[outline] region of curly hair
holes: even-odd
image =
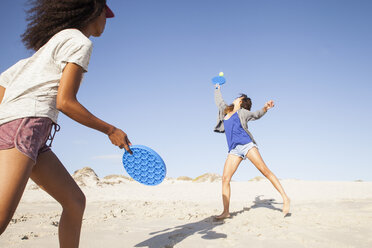
[[[246,109],[250,111],[251,110],[252,102],[250,98],[245,94],[242,94],[242,92],[238,98],[242,98],[241,101],[242,101],[240,107]],[[231,104],[224,109],[224,113],[227,114],[233,111],[234,108],[234,104]]]
[[[49,41],[50,38],[63,29],[74,28],[81,30],[83,28],[90,22],[99,16],[102,12],[106,4],[106,0],[29,0],[31,7],[27,12],[26,10],[28,23],[26,31],[21,35],[23,43],[24,43],[27,49],[32,49],[36,51]]]

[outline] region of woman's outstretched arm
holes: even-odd
[[[73,63],[68,63],[64,69],[60,82],[57,97],[57,109],[65,114],[72,119],[80,123],[81,124],[107,134],[113,144],[130,152],[129,144],[131,145],[126,133],[121,130],[116,128],[112,125],[103,121],[92,114],[78,101],[76,96],[79,89],[80,83],[82,79],[83,69],[79,66]]]
[[[243,116],[244,114],[244,118],[248,123],[248,121],[252,121],[260,119],[267,111],[273,107],[274,107],[274,102],[275,101],[271,100],[267,102],[266,102],[263,108],[258,110],[254,112],[249,111],[245,109],[241,109]]]
[[[220,85],[216,84],[215,86],[214,97],[215,103],[219,109],[224,109],[227,105],[223,99],[222,96],[221,92]]]

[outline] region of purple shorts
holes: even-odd
[[[11,121],[0,126],[0,150],[10,149],[15,147],[21,152],[36,162],[37,158],[39,154],[50,150],[50,146],[46,145],[47,140],[48,141],[53,123],[49,118],[43,117],[28,117]]]

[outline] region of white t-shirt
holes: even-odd
[[[42,47],[31,57],[21,60],[0,75],[0,85],[6,88],[4,96],[0,106],[0,125],[16,119],[27,117],[49,117],[53,122],[57,123],[58,114],[59,112],[56,107],[56,99],[60,80],[65,66],[69,62],[74,63],[82,67],[85,73],[87,71],[92,49],[92,42],[82,33],[76,29],[65,29],[56,34]]]

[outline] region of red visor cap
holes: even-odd
[[[105,5],[106,11],[106,18],[113,18],[115,16],[113,12],[108,6],[107,4]]]

